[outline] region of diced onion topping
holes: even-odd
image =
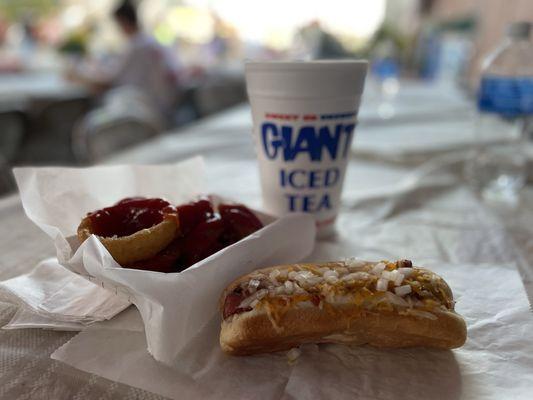
[[[265,297],[268,293],[268,290],[266,289],[260,289],[260,290],[256,292],[255,297],[260,300],[261,299]]]
[[[439,278],[433,274],[421,272],[418,268],[405,267],[397,262],[398,268],[387,268],[391,263],[380,262],[376,264],[351,259],[341,263],[333,263],[318,267],[308,267],[304,265],[296,265],[289,268],[279,268],[273,269],[266,273],[257,272],[251,275],[249,281],[241,283],[241,289],[246,297],[241,302],[239,308],[248,310],[256,307],[267,295],[285,297],[285,301],[281,304],[301,303],[298,307],[322,307],[324,303],[354,303],[366,308],[372,308],[378,304],[384,302],[398,307],[421,312],[413,314],[425,318],[436,318],[433,314],[424,311],[447,307],[436,300],[424,282],[428,282],[432,285],[439,284]],[[418,278],[410,279],[408,285],[405,279],[414,276]],[[357,288],[351,287],[355,281]],[[297,296],[292,299],[284,296]],[[418,300],[419,296],[423,297],[423,301]],[[415,291],[417,295],[409,295]]]
[[[354,272],[346,275],[342,277],[341,281],[360,280],[365,280],[369,278],[370,276],[369,274],[365,272],[360,271],[358,272]]]
[[[297,275],[297,279],[299,280],[304,279],[302,280],[308,279],[315,276],[311,271],[299,271]]]
[[[303,294],[307,293],[302,287],[297,284],[299,283],[295,283],[293,284],[294,288],[294,293],[299,294]]]
[[[246,298],[239,304],[238,308],[246,309],[247,308],[251,306],[251,303],[255,301],[257,299],[253,295]]]
[[[397,296],[404,296],[410,293],[411,293],[412,290],[410,285],[404,285],[402,286],[396,287],[394,290]]]
[[[396,305],[402,307],[408,307],[408,303],[402,298],[397,295],[396,295],[391,292],[386,292],[385,294],[386,298],[391,304]]]
[[[325,272],[324,272],[323,276],[326,280],[329,277],[333,277],[338,278],[339,275],[337,271],[333,270],[329,270]]]
[[[251,279],[248,284],[248,287],[251,293],[255,292],[257,288],[258,288],[260,284],[260,280],[256,279]]]
[[[384,270],[381,274],[381,279],[385,279],[393,282],[395,286],[400,286],[403,281],[404,277],[405,276],[397,271],[398,270],[388,271]]]
[[[338,267],[336,270],[340,276],[342,276],[349,273],[349,270],[347,268],[343,267]]]
[[[388,271],[384,270],[386,271],[382,271],[381,276],[381,278],[389,280],[394,281],[396,275],[395,272],[397,271]]]
[[[345,263],[345,264],[351,271],[363,268],[367,263],[363,261],[352,258],[353,259],[348,259]]]
[[[293,282],[292,282],[288,280],[284,282],[285,290],[286,294],[292,294],[294,287]]]
[[[404,277],[405,276],[397,271],[393,271],[395,272],[395,277],[393,281],[395,286],[400,286],[402,284]]]
[[[301,354],[301,350],[298,348],[293,348],[287,352],[287,358],[290,363],[292,363],[296,361],[300,356]]]
[[[315,276],[315,277],[310,278],[306,280],[306,284],[313,287],[320,283],[324,280],[322,277]]]
[[[376,290],[382,292],[387,291],[388,284],[388,280],[383,278],[379,278],[376,285]]]
[[[379,275],[385,270],[386,266],[384,263],[380,262],[375,265],[370,272],[375,275]]]
[[[403,275],[408,278],[409,277],[415,272],[415,269],[411,268],[398,268],[397,271]]]
[[[277,279],[280,275],[280,271],[278,269],[274,269],[276,270],[271,271],[269,275],[270,280],[274,281],[278,280]]]

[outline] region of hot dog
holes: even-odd
[[[413,267],[409,260],[372,262],[353,260],[316,264],[298,264],[277,266],[261,269],[241,277],[230,284],[223,293],[220,300],[220,310],[222,317],[220,344],[224,352],[235,355],[245,355],[286,350],[304,343],[344,343],[394,348],[419,346],[449,349],[462,346],[466,339],[466,325],[462,317],[455,312],[452,291],[440,276],[424,268]]]

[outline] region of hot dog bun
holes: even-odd
[[[410,262],[406,260],[395,262],[362,262],[352,261],[318,264],[301,264],[278,266],[258,270],[239,278],[229,285],[222,295],[220,305],[223,318],[220,336],[220,344],[224,352],[235,355],[243,355],[286,350],[304,343],[347,343],[357,345],[367,344],[378,347],[404,347],[421,346],[447,349],[459,347],[466,341],[466,326],[464,320],[455,312],[452,292],[442,278],[427,269],[412,267]]]

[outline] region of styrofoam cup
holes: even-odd
[[[277,215],[282,215],[292,212],[310,212],[315,216],[319,236],[326,236],[334,231],[334,223],[338,213],[342,189],[367,68],[367,61],[346,60],[342,61],[280,62],[250,62],[245,65],[247,90],[252,110],[255,143],[259,166],[264,207],[267,211]]]

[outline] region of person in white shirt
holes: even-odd
[[[127,37],[129,42],[127,50],[116,65],[105,73],[101,71],[97,75],[78,74],[71,76],[97,91],[101,91],[114,88],[127,89],[126,93],[135,89],[164,120],[171,120],[173,111],[179,90],[177,57],[167,48],[158,43],[155,39],[143,31],[138,20],[135,7],[130,1],[126,0],[114,11],[113,15],[123,34]],[[114,90],[115,94],[121,90]]]

